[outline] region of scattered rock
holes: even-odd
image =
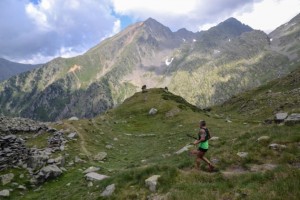
[[[2,183],[2,185],[5,185],[11,182],[14,177],[14,174],[13,173],[9,173],[9,174],[2,175],[0,176]]]
[[[100,196],[104,197],[108,197],[112,195],[115,190],[115,184],[110,184],[112,185],[108,185],[104,191],[102,192]]]
[[[55,165],[49,165],[47,166],[42,168],[37,174],[38,175],[34,175],[30,181],[32,182],[30,183],[37,185],[43,183],[48,180],[53,179],[61,175],[62,174],[62,170]]]
[[[25,186],[21,185],[20,184],[17,188],[21,190],[27,190],[27,188]]]
[[[10,191],[6,189],[1,191],[0,192],[0,197],[9,197],[10,195]]]
[[[258,138],[257,141],[260,141],[258,142],[262,141],[266,141],[270,139],[270,137],[268,136],[262,136]]]
[[[114,148],[113,147],[112,145],[106,145],[105,148],[110,149]]]
[[[77,163],[85,163],[87,161],[83,160],[77,156],[75,156],[75,158],[74,162]]]
[[[68,135],[67,137],[70,139],[74,139],[73,138],[77,137],[77,133],[75,132],[73,132],[69,134]]]
[[[87,180],[92,181],[100,181],[105,179],[109,177],[109,176],[104,175],[96,173],[97,172],[90,172],[89,174],[88,172],[85,176]]]
[[[74,116],[68,119],[70,121],[76,121],[80,120],[76,117]]]
[[[288,125],[292,125],[300,123],[300,113],[294,113],[290,115],[289,115],[285,121],[285,124]]]
[[[95,172],[100,170],[100,168],[98,167],[94,167],[92,166],[90,167],[84,171],[82,172],[85,174],[92,172]]]
[[[100,152],[95,156],[94,157],[95,162],[96,161],[100,161],[104,160],[107,156],[107,153],[105,152]]]
[[[238,152],[237,155],[242,158],[244,158],[248,156],[248,152]]]
[[[282,145],[274,143],[273,143],[269,145],[269,149],[270,148],[274,150],[281,150],[286,148],[286,145]]]
[[[275,121],[274,119],[275,123],[280,123],[284,122],[284,120],[288,117],[288,113],[277,113],[275,116]]]
[[[160,176],[161,175],[154,175],[145,180],[145,183],[148,188],[149,186],[149,190],[153,192],[154,192],[156,191],[157,181]]]
[[[151,108],[149,112],[149,115],[154,115],[159,111],[155,108]]]
[[[90,183],[89,181],[87,186],[89,187],[93,187],[93,182],[90,181]]]

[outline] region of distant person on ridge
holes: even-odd
[[[207,152],[209,147],[208,140],[210,139],[210,135],[209,131],[206,126],[206,122],[203,120],[201,120],[200,123],[200,129],[198,135],[198,139],[193,142],[194,145],[200,144],[199,145],[197,149],[198,150],[192,150],[190,153],[197,156],[195,160],[195,165],[196,169],[199,169],[200,165],[200,161],[202,160],[206,162],[208,164],[210,172],[211,171],[213,171],[214,167],[209,160],[205,157],[204,156],[206,152]]]

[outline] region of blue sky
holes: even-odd
[[[259,29],[268,33],[280,25],[286,22],[299,13],[300,9],[300,0],[184,0],[0,0],[0,57],[18,62],[27,63],[41,63],[49,61],[54,58],[59,56],[64,57],[72,57],[83,53],[92,47],[98,44],[104,39],[117,33],[131,24],[151,17],[169,27],[174,31],[184,27],[194,32],[207,29],[225,20],[230,17],[234,17],[255,29]]]

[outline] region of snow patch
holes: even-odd
[[[273,38],[270,38],[270,41],[273,41]]]
[[[231,42],[231,39],[228,39],[228,42]]]
[[[168,57],[165,61],[165,64],[168,66],[171,64],[174,58],[171,58],[169,61]]]
[[[187,40],[184,38],[182,38],[183,42],[185,42]]]
[[[196,42],[198,40],[194,39],[193,38],[193,42]]]

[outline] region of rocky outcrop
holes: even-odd
[[[29,119],[23,118],[14,118],[4,117],[0,117],[0,133],[9,133],[16,134],[14,133],[32,132],[37,133],[40,131],[46,131],[49,129],[46,124],[46,123],[37,122]]]
[[[0,171],[8,168],[14,166],[19,166],[26,162],[30,154],[30,150],[25,146],[25,142],[23,139],[19,138],[15,135],[8,135],[4,136],[0,136]]]

